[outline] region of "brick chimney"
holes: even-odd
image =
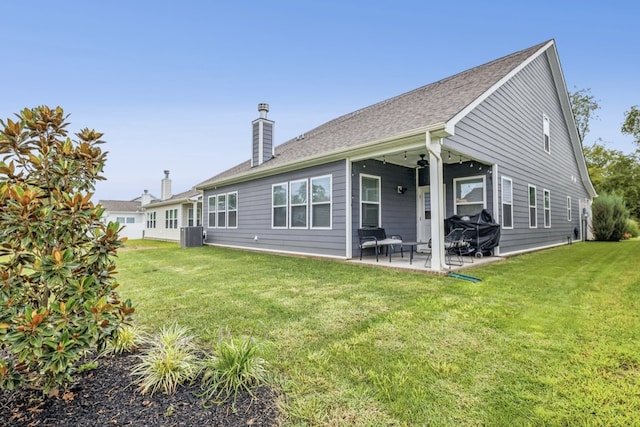
[[[257,166],[274,157],[273,136],[273,129],[274,121],[268,120],[267,118],[267,114],[269,110],[269,105],[265,103],[258,104],[259,118],[252,122],[253,138],[251,164],[252,167]]]
[[[164,170],[165,177],[161,182],[161,200],[164,200],[163,201],[168,199],[172,196],[171,181],[169,177],[170,170]]]

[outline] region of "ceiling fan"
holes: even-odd
[[[428,161],[424,159],[425,155],[426,154],[420,154],[421,159],[417,161],[417,165],[419,168],[423,168],[429,165]]]

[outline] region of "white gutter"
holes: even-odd
[[[428,129],[426,132],[426,148],[429,153],[429,163],[431,167],[429,167],[432,209],[431,226],[431,249],[432,253],[431,262],[431,268],[436,271],[441,271],[450,267],[445,262],[443,225],[445,213],[445,198],[443,192],[443,164],[441,156],[442,138],[433,146],[431,142],[431,133]],[[435,200],[435,210],[432,208]]]
[[[347,159],[354,161],[371,158],[372,155],[381,155],[388,152],[407,149],[406,140],[415,137],[419,137],[426,131],[437,132],[441,135],[445,125],[441,122],[377,140],[369,141],[347,149],[341,148],[303,158],[291,160],[274,166],[268,161],[262,164],[260,170],[249,169],[227,178],[212,182],[206,181],[196,185],[193,189],[200,190],[214,189],[220,187],[283,173],[294,171],[335,161],[340,161]]]

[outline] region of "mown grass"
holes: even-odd
[[[216,342],[220,329],[229,328],[235,336],[247,334],[267,343],[261,353],[281,382],[287,425],[431,426],[516,425],[634,425],[640,417],[640,240],[611,243],[581,243],[514,257],[500,263],[474,268],[468,272],[484,280],[477,283],[419,273],[383,269],[328,260],[298,258],[209,247],[182,249],[176,244],[157,242],[131,242],[119,254],[120,294],[135,301],[139,323],[154,331],[172,321],[193,329],[203,341]]]

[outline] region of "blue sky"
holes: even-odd
[[[71,131],[89,127],[105,133],[105,150],[109,151],[105,181],[97,184],[96,199],[135,199],[145,188],[159,197],[163,169],[171,170],[173,193],[183,192],[198,183],[249,158],[251,145],[251,121],[258,117],[257,103],[270,103],[269,118],[275,121],[276,145],[336,117],[550,39],[556,40],[568,90],[589,88],[601,107],[585,142],[589,144],[600,138],[611,148],[630,153],[636,147],[618,131],[626,110],[640,103],[639,52],[640,31],[637,20],[640,10],[637,2],[613,0],[593,3],[582,1],[475,1],[437,2],[401,0],[388,1],[304,0],[240,1],[36,1],[3,3],[0,117],[7,119],[23,108],[40,105],[61,106],[70,114]]]

